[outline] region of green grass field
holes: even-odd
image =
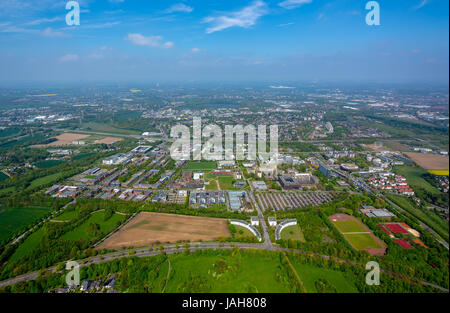
[[[190,161],[185,165],[184,169],[187,170],[193,171],[194,170],[202,171],[203,170],[212,170],[217,168],[217,163],[214,161]]]
[[[0,182],[5,180],[9,178],[7,175],[2,172],[0,172]]]
[[[220,176],[218,179],[220,186],[221,190],[233,190],[238,189],[233,186],[233,176]]]
[[[432,194],[437,194],[441,192],[425,180],[422,176],[423,175],[427,174],[427,171],[419,167],[408,165],[403,165],[401,166],[396,166],[392,169],[395,173],[403,176],[406,178],[408,183],[413,189],[418,187],[422,188],[428,192]]]
[[[361,250],[372,248],[382,248],[380,244],[369,234],[368,233],[366,234],[350,234],[344,235],[344,236],[348,242],[349,241],[356,249]]]
[[[83,123],[81,127],[81,130],[96,132],[105,133],[117,134],[128,135],[140,135],[140,132],[134,130],[118,128],[111,126],[110,124],[104,123],[88,122],[90,123]]]
[[[12,208],[0,207],[0,241],[5,240],[9,238],[17,232],[30,225],[36,222],[45,216],[50,212],[50,208]]]
[[[353,283],[347,279],[345,277],[343,273],[338,271],[315,267],[310,265],[300,264],[293,262],[292,264],[297,272],[305,287],[308,293],[316,293],[320,291],[316,287],[316,282],[319,280],[325,280],[329,282],[334,288],[336,292],[341,293],[357,293],[358,291]]]
[[[45,231],[43,226],[41,227],[27,238],[25,240],[16,250],[13,255],[12,255],[8,261],[8,262],[12,263],[18,260],[27,255],[36,248],[38,247],[44,236]]]
[[[77,210],[73,210],[71,211],[67,211],[58,216],[54,218],[54,220],[61,221],[70,221],[76,218],[77,217],[79,212]]]
[[[36,167],[43,169],[45,169],[53,167],[58,165],[64,162],[61,160],[46,160],[48,161],[44,161],[36,163]]]
[[[281,232],[281,239],[284,240],[288,240],[290,239],[302,242],[306,242],[305,238],[303,233],[298,225],[295,225],[287,227]]]
[[[277,276],[282,274],[282,270],[279,266],[279,260],[270,255],[270,257],[256,254],[242,253],[240,255],[232,256],[220,256],[198,255],[194,256],[176,255],[170,256],[172,272],[171,277],[167,284],[166,293],[190,292],[197,293],[239,293],[248,292],[269,293],[273,292],[280,293],[285,293],[290,291],[290,287],[284,282],[277,279]]]
[[[118,222],[123,222],[126,218],[126,216],[118,214],[114,214],[111,218],[104,222],[104,211],[99,211],[92,214],[90,218],[81,225],[75,229],[65,234],[60,238],[63,240],[90,240],[94,238],[93,234],[92,236],[88,231],[90,223],[96,223],[100,225],[100,229],[102,233],[106,234],[112,230],[116,227]]]
[[[45,185],[50,184],[57,181],[64,176],[64,173],[56,173],[54,174],[39,178],[31,182],[30,186],[27,188],[33,188],[38,187],[42,185]]]
[[[206,190],[218,190],[218,186],[215,180],[209,180],[208,183],[208,185],[205,185]]]
[[[351,221],[334,221],[333,223],[338,229],[341,233],[345,233],[362,232],[367,232],[360,224],[355,221],[353,221],[349,220]]]
[[[234,237],[235,238],[247,238],[249,237],[254,238],[252,237],[256,238],[255,235],[246,228],[236,225],[233,226],[236,228],[236,233]]]

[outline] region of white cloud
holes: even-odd
[[[414,7],[414,10],[417,10],[423,7],[429,3],[431,1],[429,0],[422,0],[419,4]]]
[[[201,52],[201,49],[197,48],[193,48],[192,50],[191,48],[191,53],[195,53],[194,54]]]
[[[257,0],[250,5],[246,7],[239,11],[229,13],[228,15],[219,16],[215,17],[209,17],[205,18],[203,22],[212,24],[212,27],[207,28],[206,33],[209,34],[229,28],[233,27],[237,27],[248,28],[256,24],[257,20],[264,15],[268,13],[267,6],[263,1]]]
[[[49,27],[44,30],[43,30],[41,34],[46,37],[66,37],[67,35],[61,32],[52,30],[53,29]]]
[[[141,34],[133,34],[129,33],[125,40],[128,40],[137,45],[144,46],[154,47],[159,48],[170,48],[174,46],[174,43],[169,41],[170,42],[162,42],[163,38],[162,36],[144,36]]]
[[[54,22],[63,20],[63,18],[61,17],[56,17],[52,18],[44,18],[31,21],[25,24],[30,26],[37,25],[45,23],[52,23]]]
[[[166,11],[166,13],[182,12],[186,13],[190,13],[195,9],[182,3],[178,3],[173,5],[169,8]]]
[[[284,8],[289,10],[297,8],[305,4],[311,3],[313,1],[311,0],[286,0],[284,1],[279,3],[278,5]]]
[[[60,57],[59,61],[62,62],[73,62],[78,61],[79,57],[77,54],[69,54],[65,55],[61,57]]]

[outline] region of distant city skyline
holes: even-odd
[[[81,26],[68,26],[65,21],[67,1],[53,0],[5,0],[0,2],[0,86],[23,82],[35,83],[56,82],[60,83],[103,82],[141,82],[276,81],[304,81],[448,84],[449,70],[449,3],[444,0],[426,0],[378,1],[381,8],[381,26],[368,26],[365,22],[367,1],[347,0],[218,0],[213,2],[196,0],[177,1],[99,0],[80,0]]]

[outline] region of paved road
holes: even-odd
[[[191,243],[189,250],[192,252],[210,249],[230,250],[236,247],[243,249],[250,249],[274,251],[280,251],[291,252],[310,255],[312,252],[277,247],[272,245],[268,246],[264,244],[238,243]],[[94,264],[98,264],[111,261],[118,259],[130,257],[149,257],[159,255],[162,251],[155,251],[151,248],[144,248],[136,249],[134,254],[129,255],[128,251],[120,251],[99,256],[92,257],[78,262],[82,268]],[[16,284],[17,283],[33,280],[39,277],[39,270],[31,273],[26,274],[7,280],[0,282],[0,288]],[[183,253],[186,249],[183,247],[175,245],[168,245],[163,247],[165,252],[167,255]],[[445,292],[449,292],[449,290],[434,284],[414,279],[409,279],[415,282],[423,285],[430,286]],[[364,264],[359,263],[338,258],[332,258],[335,260],[356,266],[364,267]],[[398,277],[402,277],[401,275],[385,270],[380,270],[384,273]],[[314,256],[326,259],[330,259],[330,256],[317,254],[313,254]],[[54,266],[47,269],[50,273],[55,273],[55,268]]]

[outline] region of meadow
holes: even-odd
[[[294,225],[292,226],[286,227],[281,233],[281,239],[286,240],[290,240],[290,239],[302,242],[306,242],[305,239],[304,235],[299,226],[298,225]]]
[[[34,165],[39,168],[42,169],[47,169],[58,165],[64,162],[61,160],[47,160],[45,161],[38,162]]]
[[[47,215],[51,210],[48,208],[20,208],[18,207],[14,208],[0,207],[0,241],[8,239],[16,233],[22,230],[26,227],[36,222]]]
[[[97,223],[100,227],[100,231],[104,234],[106,234],[113,230],[118,224],[122,222],[126,219],[126,215],[115,214],[106,221],[104,219],[105,215],[105,211],[98,211],[91,214],[90,218],[88,219],[82,224],[73,230],[65,234],[60,238],[63,240],[89,240],[93,239],[97,236],[89,232],[89,228],[92,223]]]
[[[276,256],[270,255],[264,255],[256,253],[242,253],[234,255],[222,255],[224,256],[196,254],[195,257],[190,256],[180,255],[170,256],[171,266],[171,274],[165,291],[169,293],[189,292],[198,293],[239,293],[248,292],[269,293],[273,292],[280,293],[285,293],[290,292],[290,286],[284,281],[280,279],[284,274],[279,261]]]
[[[407,165],[397,166],[393,168],[395,173],[404,176],[409,184],[413,189],[419,187],[432,194],[437,194],[441,192],[425,180],[423,177],[424,174],[427,174],[427,171],[419,167]]]
[[[292,262],[295,269],[300,278],[303,283],[305,288],[308,293],[317,293],[322,291],[318,287],[320,281],[327,281],[331,288],[325,292],[350,293],[357,293],[358,291],[354,284],[346,278],[343,273],[339,271],[316,267],[309,265]]]
[[[13,263],[20,259],[24,257],[36,248],[37,248],[44,237],[45,233],[45,230],[43,226],[26,238],[24,242],[18,247],[8,261],[9,263]]]

